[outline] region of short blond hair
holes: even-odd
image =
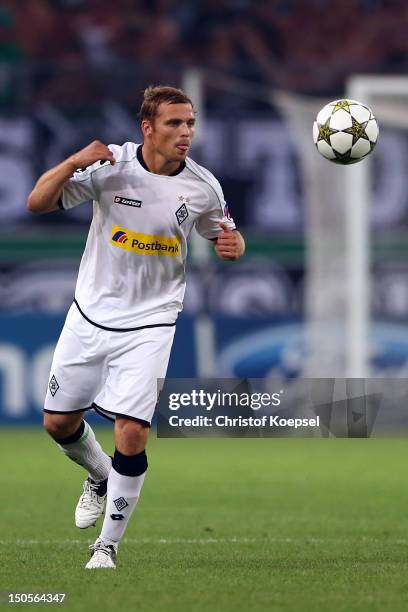
[[[139,116],[140,121],[147,120],[152,121],[157,116],[158,108],[161,103],[176,104],[190,104],[193,108],[193,104],[191,100],[182,89],[169,86],[149,86],[144,91],[143,101],[140,109]]]

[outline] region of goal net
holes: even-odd
[[[354,76],[346,83],[344,95],[371,107],[380,127],[379,141],[374,154],[360,163],[344,167],[328,162],[317,153],[312,140],[312,125],[318,111],[329,102],[328,98],[312,98],[252,85],[241,80],[192,71],[186,80],[187,89],[202,105],[200,116],[204,115],[206,84],[235,95],[270,102],[272,108],[277,109],[290,130],[299,165],[304,212],[305,268],[304,297],[304,356],[301,376],[325,378],[337,377],[362,378],[370,376],[405,376],[408,371],[408,334],[403,348],[398,343],[408,315],[408,267],[404,244],[408,242],[408,184],[406,168],[408,161],[408,142],[405,130],[408,126],[408,77]],[[398,367],[385,367],[378,357],[378,343],[398,344],[399,355]],[[195,249],[197,259],[206,258],[198,242]],[[214,361],[211,355],[206,355],[207,364]],[[285,208],[285,200],[279,205]]]
[[[305,375],[324,377],[337,376],[363,378],[373,375],[384,375],[385,371],[375,367],[376,343],[379,337],[387,334],[385,328],[374,324],[375,302],[389,300],[385,308],[379,308],[379,317],[383,320],[388,317],[403,319],[404,312],[395,313],[405,287],[395,279],[390,288],[396,295],[381,296],[386,290],[374,277],[374,264],[382,265],[383,260],[397,267],[401,258],[397,248],[408,232],[404,222],[407,195],[404,189],[405,177],[395,176],[399,191],[388,181],[389,159],[399,142],[405,150],[407,142],[404,131],[408,126],[408,77],[360,76],[356,75],[348,80],[345,96],[362,102],[371,107],[380,125],[380,137],[375,154],[363,162],[343,167],[330,163],[314,153],[311,138],[311,127],[316,113],[328,100],[305,99],[282,93],[275,94],[273,98],[287,118],[296,137],[301,163],[307,208],[305,234],[307,253],[306,313],[308,350]],[[406,374],[406,367],[401,367],[397,374]],[[395,375],[396,370],[388,369],[388,373]]]

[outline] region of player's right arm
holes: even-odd
[[[65,183],[71,178],[77,169],[84,169],[98,161],[104,162],[108,161],[113,165],[115,161],[112,151],[100,141],[95,140],[83,149],[77,152],[58,165],[44,173],[38,180],[34,188],[28,197],[27,206],[29,211],[35,213],[46,213],[59,209],[58,203]]]

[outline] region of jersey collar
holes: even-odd
[[[139,145],[137,149],[137,158],[139,162],[144,169],[149,172],[151,172],[147,166],[143,157],[142,150],[142,146],[144,145]],[[182,161],[179,166],[174,172],[166,176],[175,176],[179,174],[183,171],[186,166],[186,161]]]

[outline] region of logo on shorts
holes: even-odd
[[[123,497],[120,497],[113,501],[118,511],[119,512],[125,508],[129,505]]]
[[[114,196],[114,201],[115,203],[124,205],[134,207],[140,208],[142,204],[142,201],[134,199],[126,198],[118,196]]]
[[[125,232],[123,231],[117,231],[112,237],[112,241],[121,243],[122,244],[126,243],[128,240],[128,238]]]
[[[188,210],[186,205],[190,202],[190,198],[182,196],[179,196],[178,201],[182,203],[181,205],[175,213],[178,221],[178,224],[181,225],[186,218],[187,220],[188,214]]]
[[[166,236],[145,234],[131,231],[116,225],[112,226],[112,232],[110,244],[140,255],[155,256],[155,255],[176,257],[180,255],[181,249],[181,239],[175,236]]]
[[[54,397],[57,392],[59,388],[59,385],[55,376],[53,374],[49,382],[49,389],[52,396]]]

